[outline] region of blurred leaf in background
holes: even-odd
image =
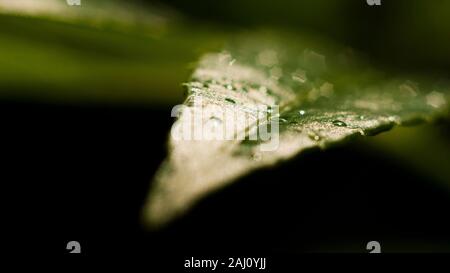
[[[384,2],[382,8],[370,8],[363,0],[306,0],[302,1],[282,0],[277,2],[252,0],[242,1],[235,0],[216,2],[197,0],[187,2],[178,0],[158,1],[108,1],[96,0],[84,1],[80,7],[68,6],[65,0],[0,0],[1,25],[0,85],[3,97],[19,97],[69,101],[75,100],[96,101],[173,103],[182,99],[179,84],[188,78],[191,63],[197,60],[201,54],[221,47],[228,31],[246,28],[282,28],[300,32],[307,31],[336,39],[346,45],[362,50],[373,60],[384,63],[383,68],[387,71],[394,69],[445,73],[450,67],[450,46],[449,29],[450,8],[448,1],[437,1],[404,0]]]
[[[204,0],[185,1],[181,0],[168,0],[164,3],[169,3],[194,19],[198,19],[236,27],[279,27],[293,31],[300,30],[306,30],[335,39],[343,43],[362,50],[375,60],[381,61],[403,69],[416,69],[429,71],[433,68],[444,70],[450,68],[450,35],[450,3],[445,0],[435,0],[431,1],[411,0],[383,1],[382,6],[376,7],[367,5],[366,0],[282,0],[274,2],[267,0],[234,0],[215,2]]]
[[[175,14],[146,5],[121,1],[84,1],[80,7],[68,6],[65,1],[51,0],[36,1],[28,0],[13,1],[4,0],[0,2],[0,96],[4,99],[30,98],[47,101],[77,102],[166,104],[178,102],[181,98],[180,83],[187,78],[190,64],[203,52],[217,48],[223,42],[220,32],[212,32],[205,28],[196,28],[195,32]]]

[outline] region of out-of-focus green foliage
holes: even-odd
[[[433,69],[450,69],[450,17],[450,2],[445,0],[400,0],[392,1],[382,0],[381,6],[369,6],[365,0],[280,0],[276,1],[266,0],[236,0],[222,1],[196,0],[189,1],[179,0],[169,0],[169,2],[194,18],[203,18],[227,25],[231,24],[238,27],[278,27],[292,31],[307,30],[335,39],[369,53],[374,59],[402,69],[421,70],[429,71]]]
[[[432,71],[450,67],[450,22],[450,7],[448,1],[428,1],[414,0],[384,1],[382,8],[370,7],[363,0],[307,0],[299,1],[285,0],[277,1],[235,0],[215,2],[201,0],[187,1],[166,1],[191,16],[191,22],[171,11],[146,4],[142,1],[113,1],[95,0],[83,1],[80,7],[69,7],[64,0],[0,0],[0,95],[4,98],[34,98],[48,100],[77,101],[174,103],[181,100],[179,85],[189,74],[190,66],[202,53],[220,48],[224,40],[224,31],[217,30],[232,27],[288,28],[293,31],[306,29],[340,40],[344,43],[363,49],[376,59],[402,68]],[[209,20],[222,23],[209,29]]]
[[[45,0],[26,5],[31,1],[18,2],[4,1],[0,2],[0,97],[5,98],[30,98],[71,102],[81,101],[106,103],[111,102],[130,103],[174,103],[181,98],[180,83],[188,77],[190,63],[196,60],[199,55],[207,50],[213,50],[222,44],[222,35],[218,32],[211,32],[204,28],[197,28],[195,33],[176,16],[170,16],[160,12],[153,14],[151,8],[139,6],[132,6],[121,1],[89,1],[78,7],[67,6],[63,1],[53,1]]]
[[[366,144],[375,147],[378,152],[391,155],[396,158],[402,163],[408,167],[413,169],[434,181],[440,183],[441,187],[447,191],[450,191],[450,171],[449,167],[450,157],[450,144],[448,141],[448,134],[444,133],[444,128],[443,124],[438,125],[434,124],[428,124],[423,126],[411,127],[406,127],[383,134],[366,142]]]

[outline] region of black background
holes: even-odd
[[[369,151],[357,142],[323,151],[313,151],[279,167],[256,172],[227,188],[205,199],[186,216],[161,231],[149,232],[141,227],[140,212],[154,172],[165,155],[166,136],[172,122],[168,111],[135,107],[123,108],[104,106],[68,106],[11,102],[2,104],[2,115],[10,118],[3,124],[7,179],[6,184],[15,186],[20,194],[9,206],[20,210],[14,212],[21,231],[17,234],[19,251],[31,250],[33,245],[44,253],[66,253],[65,246],[68,241],[75,240],[81,242],[83,255],[96,256],[144,254],[158,261],[161,257],[207,255],[278,255],[311,252],[367,252],[365,246],[368,241],[375,240],[380,241],[385,252],[433,252],[449,251],[448,195],[426,177],[375,151]],[[447,133],[446,125],[441,125]]]

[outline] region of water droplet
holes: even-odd
[[[309,132],[308,135],[311,140],[318,141],[321,139],[319,135],[313,132]]]
[[[434,91],[433,91],[426,96],[426,100],[427,104],[435,108],[438,108],[444,106],[446,103],[445,97],[442,93]]]
[[[303,52],[304,64],[309,68],[318,72],[326,70],[326,60],[325,56],[311,50],[307,49]]]
[[[303,116],[306,114],[306,111],[304,110],[300,110],[299,113],[302,117]]]
[[[320,95],[323,96],[328,97],[332,96],[334,91],[334,87],[333,84],[329,83],[330,82],[325,82],[320,88]]]
[[[282,69],[279,67],[273,67],[270,71],[270,73],[271,77],[275,79],[279,79],[282,75]]]
[[[258,58],[257,59],[260,64],[264,66],[268,66],[268,67],[276,65],[278,63],[278,59],[277,52],[273,50],[265,50],[258,54]]]
[[[335,120],[331,123],[333,123],[333,125],[340,127],[346,127],[347,125],[346,123],[340,120]]]
[[[409,95],[410,96],[417,96],[418,89],[418,85],[415,83],[410,81],[406,81],[406,82],[400,85],[399,87],[400,91],[401,91],[405,94]]]
[[[236,103],[235,100],[234,100],[230,98],[225,98],[226,101],[234,104]]]
[[[297,70],[296,72],[292,73],[292,79],[295,81],[302,83],[302,84],[306,82],[307,81],[306,72],[302,70]]]

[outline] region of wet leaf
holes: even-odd
[[[291,158],[308,149],[326,147],[353,137],[373,135],[390,129],[397,125],[410,125],[425,121],[431,121],[438,116],[448,114],[448,81],[431,77],[398,75],[389,75],[365,62],[363,57],[349,48],[333,44],[327,40],[276,32],[259,32],[255,33],[245,33],[234,38],[222,52],[207,54],[200,61],[189,82],[185,84],[187,95],[184,105],[173,110],[178,117],[172,128],[169,140],[169,155],[156,175],[143,217],[152,227],[163,225],[185,212],[204,196],[259,168],[267,167]],[[262,129],[267,126],[267,135]]]

